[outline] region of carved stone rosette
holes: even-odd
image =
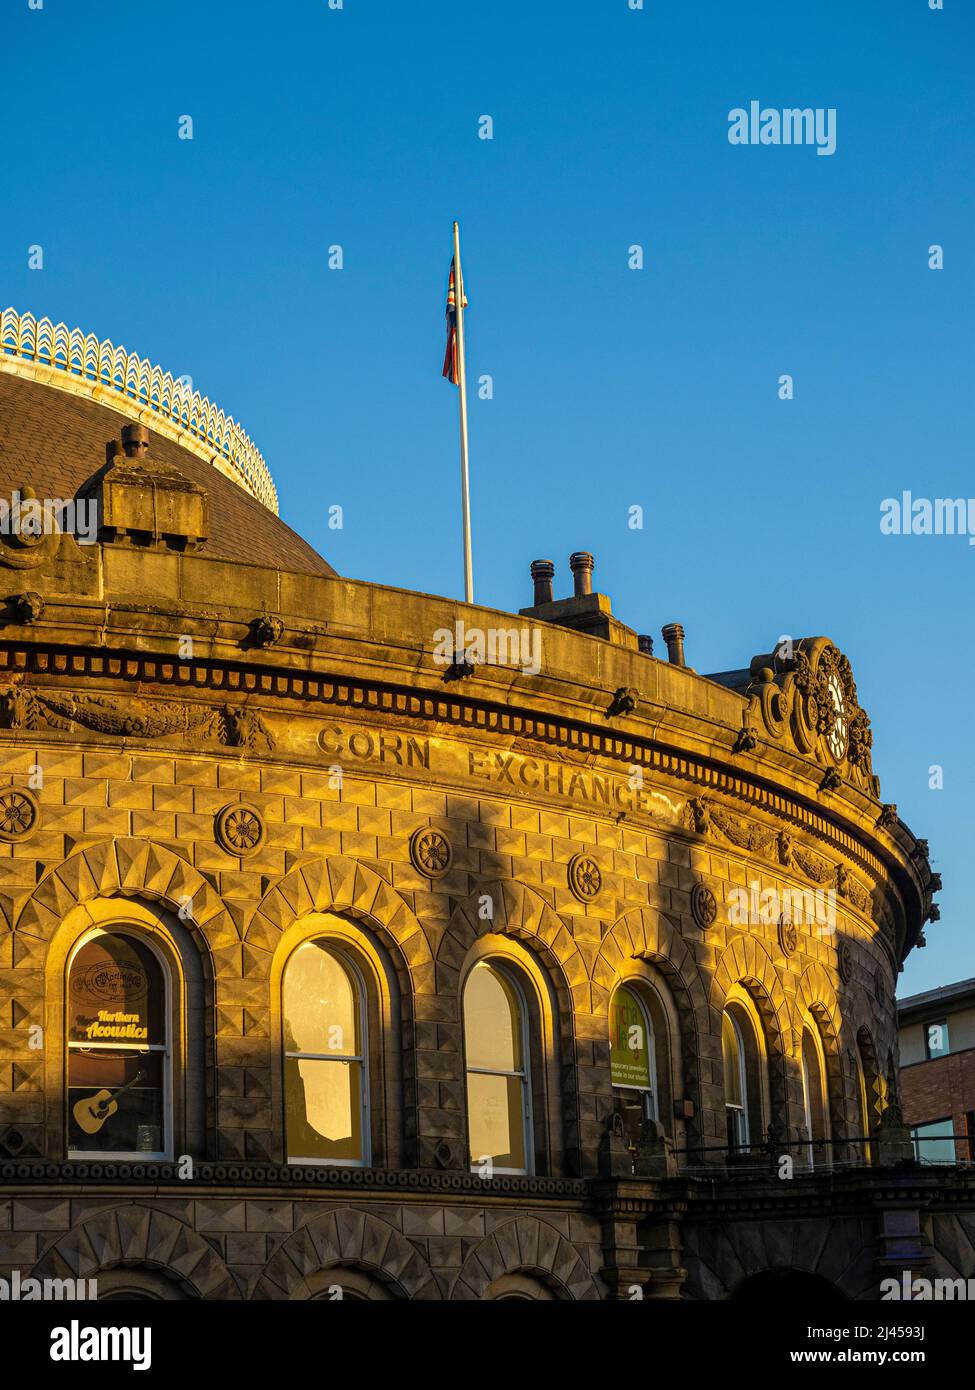
[[[452,861],[452,850],[448,837],[436,827],[422,827],[414,832],[410,840],[409,850],[412,863],[419,872],[430,878],[441,878],[449,871]]]
[[[798,947],[798,931],[794,922],[787,921],[783,914],[779,919],[777,929],[778,940],[780,948],[784,954],[788,956],[794,954]]]
[[[854,967],[853,952],[848,942],[842,940],[838,949],[838,972],[844,985],[848,985],[852,979]]]
[[[586,853],[578,853],[568,863],[567,874],[569,888],[580,901],[587,902],[593,901],[600,893],[602,886],[602,873],[598,864],[592,856]]]
[[[717,901],[712,890],[705,885],[699,883],[694,885],[691,891],[690,899],[692,916],[699,927],[704,930],[711,926],[717,918],[718,910]]]
[[[37,798],[29,791],[19,787],[5,787],[0,790],[0,840],[6,842],[21,841],[30,837],[38,829],[40,814]]]
[[[262,846],[266,838],[266,827],[260,811],[246,802],[228,804],[215,817],[215,838],[222,848],[229,854],[245,857],[256,853]]]

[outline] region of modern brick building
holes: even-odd
[[[975,980],[971,979],[911,996],[898,1002],[901,1098],[904,1122],[911,1128],[919,1161],[926,1163],[972,1162],[975,1157]]]
[[[666,660],[591,591],[592,557],[572,556],[573,596],[555,599],[550,562],[533,564],[534,601],[518,615],[344,578],[278,519],[271,475],[240,427],[178,382],[112,345],[7,311],[0,321],[0,494],[12,498],[0,537],[4,592],[0,675],[0,1272],[97,1280],[101,1297],[271,1299],[728,1298],[776,1292],[871,1298],[889,1271],[975,1272],[975,1190],[966,1171],[914,1167],[898,1116],[895,984],[900,965],[937,912],[927,847],[881,798],[868,723],[849,661],[825,636],[794,641],[708,676],[686,665],[680,625],[665,626]]]

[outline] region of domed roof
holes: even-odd
[[[277,494],[265,463],[241,429],[195,393],[180,393],[179,384],[133,356],[93,339],[4,311],[0,363],[0,497],[11,499],[15,492],[29,486],[38,497],[69,500],[105,466],[105,443],[118,438],[124,425],[137,421],[149,430],[151,464],[175,470],[209,494],[209,536],[198,552],[206,557],[263,565],[287,571],[332,576],[337,572],[319,554],[276,515]],[[83,371],[67,352],[53,351],[54,332],[89,349]],[[42,353],[39,328],[50,327],[48,351]],[[116,372],[106,371],[102,354],[112,352]],[[142,371],[133,389],[131,366],[135,362]],[[26,321],[33,332],[21,331]],[[160,386],[170,388],[164,398]]]

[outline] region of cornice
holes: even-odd
[[[207,725],[217,743],[246,747],[249,757],[272,757],[273,743],[257,711],[265,701],[290,700],[315,709],[347,712],[350,717],[451,728],[544,750],[548,748],[587,763],[595,759],[641,767],[651,774],[697,791],[699,801],[719,796],[798,829],[854,863],[880,886],[891,876],[904,896],[916,895],[919,913],[926,911],[931,893],[921,874],[927,859],[902,857],[865,828],[764,777],[666,741],[682,731],[655,723],[650,734],[600,727],[581,718],[559,716],[470,694],[457,684],[434,690],[289,666],[272,669],[261,663],[204,658],[184,662],[166,655],[0,641],[0,674],[20,699],[79,680],[86,682],[85,700],[108,706],[101,730],[134,739],[192,735]],[[190,697],[175,705],[169,695],[158,720],[128,716],[123,702],[128,694],[146,710],[168,688]],[[95,682],[105,682],[126,692],[112,719],[112,699],[91,692]],[[60,705],[55,727],[66,729],[86,721]],[[689,840],[701,837],[692,824],[685,829]],[[728,820],[715,814],[714,822],[728,830]],[[216,697],[220,704],[207,708],[205,697]],[[756,822],[755,838],[769,839]],[[704,834],[713,829],[709,816]]]

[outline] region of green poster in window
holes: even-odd
[[[651,1086],[649,1045],[650,1041],[645,1012],[635,995],[621,987],[613,998],[610,1021],[611,1067],[613,1085],[647,1088]]]

